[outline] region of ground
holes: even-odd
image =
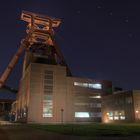
[[[82,136],[66,135],[58,133],[50,132],[46,130],[32,127],[28,125],[1,125],[0,128],[0,140],[130,140],[134,139],[136,140],[140,140],[140,135],[139,137],[137,133],[137,136]]]

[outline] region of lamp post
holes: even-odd
[[[136,115],[136,120],[139,120],[139,111],[137,110],[135,111]]]
[[[64,110],[65,109],[61,108],[61,123],[63,123],[63,114]]]

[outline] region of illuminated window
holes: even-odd
[[[89,96],[89,98],[101,98],[101,96]]]
[[[44,91],[43,106],[43,117],[53,117],[53,101],[52,97],[53,91],[53,71],[51,71],[45,70],[44,75]]]
[[[89,112],[75,112],[75,117],[78,118],[89,118],[90,117]]]
[[[109,121],[110,120],[125,120],[125,114],[124,110],[118,110],[120,111],[116,110],[113,112],[109,112],[107,113]]]
[[[52,100],[46,100],[48,101],[44,101],[43,104],[43,117],[52,117],[52,108],[53,110],[52,105]]]
[[[99,89],[103,89],[102,88],[101,84],[95,84],[91,83],[90,85],[89,83],[89,88]]]
[[[119,115],[121,116],[125,116],[125,114],[124,110],[120,110],[122,111],[119,111]]]
[[[114,120],[119,120],[119,117],[118,116],[114,116]]]
[[[125,120],[125,116],[120,116],[120,120]]]
[[[79,103],[81,102],[77,103],[79,102],[75,103],[74,105],[79,106],[89,106],[89,103],[81,103],[83,102]]]
[[[75,87],[76,86],[89,88],[98,89],[102,89],[102,85],[98,83],[84,83],[78,82],[74,82]]]
[[[109,112],[107,113],[108,117],[109,120],[113,120],[113,112]]]
[[[112,117],[113,116],[113,112],[109,112],[109,116]]]
[[[109,120],[113,120],[113,117],[109,117],[108,116]]]
[[[119,111],[120,120],[125,120],[125,114],[124,110],[120,110],[122,111]]]

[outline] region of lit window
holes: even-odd
[[[102,89],[102,85],[98,83],[84,83],[78,82],[74,82],[74,84],[75,86],[84,87],[96,89]]]
[[[120,120],[125,120],[125,116],[120,116]]]
[[[74,103],[74,105],[79,106],[88,106],[90,104],[88,103],[84,103],[80,102],[82,103],[78,102],[80,103],[76,102],[78,103]]]
[[[119,115],[121,116],[125,116],[125,114],[124,110],[120,110],[122,111],[119,111]]]
[[[109,117],[108,116],[109,120],[113,120],[113,117]]]
[[[52,100],[45,100],[43,103],[43,117],[52,117]]]
[[[90,116],[89,117],[89,112],[75,112],[75,117],[78,118],[89,118]]]
[[[82,83],[83,88],[84,87],[88,87],[88,83]]]
[[[89,98],[101,98],[101,96],[89,96]]]
[[[112,117],[113,116],[113,112],[109,112],[109,116]]]
[[[119,117],[118,116],[114,116],[114,120],[119,120]]]
[[[101,84],[89,84],[89,88],[102,89],[102,88]]]
[[[53,117],[53,98],[52,100],[53,95],[52,97],[53,91],[53,71],[51,71],[45,70],[44,73],[44,91],[43,106],[43,112],[42,116],[45,117]]]

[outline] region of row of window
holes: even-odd
[[[81,98],[86,99],[84,98],[96,99],[100,99],[102,97],[100,95],[90,96],[85,95],[87,96],[76,95],[75,93],[75,97],[77,98]]]
[[[84,106],[94,108],[101,108],[101,103],[85,103],[81,102],[77,102],[73,105],[78,106]]]
[[[53,117],[53,101],[52,97],[53,91],[53,71],[51,71],[45,70],[44,75],[44,92],[43,107],[43,117]]]
[[[101,118],[101,112],[75,112],[75,118],[91,118],[89,117]]]
[[[107,113],[109,121],[110,120],[125,120],[125,114],[124,110],[119,110],[121,111],[115,110],[117,111],[111,111]]]
[[[74,82],[74,86],[84,87],[87,88],[98,89],[102,89],[102,85],[98,83],[84,83],[78,82]]]

